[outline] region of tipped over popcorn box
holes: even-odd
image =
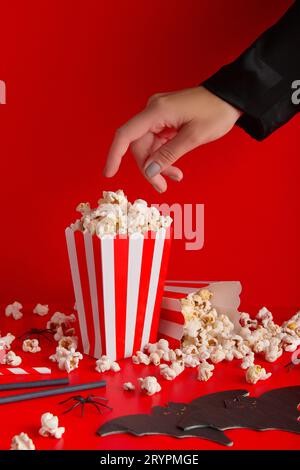
[[[80,204],[77,209],[81,212],[82,217],[66,229],[66,239],[79,323],[80,337],[83,352],[97,358],[104,354],[113,360],[129,357],[137,350],[142,350],[145,345],[156,340],[158,328],[161,302],[168,263],[171,240],[170,226],[172,221],[169,217],[163,217],[156,208],[147,206],[146,201],[138,200],[131,205],[122,191],[104,192],[97,209],[91,209],[88,203]]]
[[[189,294],[192,295],[199,291],[204,293],[204,297],[208,293],[209,298],[204,301],[210,303],[210,307],[216,309],[218,313],[226,315],[234,325],[237,332],[240,328],[239,321],[240,315],[238,308],[240,304],[241,283],[237,281],[211,282],[201,281],[166,281],[161,306],[161,313],[158,334],[159,338],[164,338],[168,340],[171,348],[175,349],[180,348],[182,339],[184,337],[185,317],[183,312],[182,299],[186,299]]]

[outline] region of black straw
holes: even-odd
[[[0,404],[7,404],[22,401],[45,397],[54,396],[71,392],[86,390],[104,387],[106,386],[106,381],[97,381],[99,382],[94,382],[75,385],[74,386],[60,387],[52,389],[39,391],[35,392],[21,394],[2,397],[0,397]]]
[[[67,378],[59,378],[61,379],[41,380],[29,382],[6,383],[2,384],[0,382],[0,391],[5,391],[9,390],[22,389],[28,388],[45,387],[59,385],[64,385],[69,384],[69,379]]]

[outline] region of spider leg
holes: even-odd
[[[103,414],[102,410],[100,408],[96,402],[91,402],[92,405],[97,409],[100,414]]]
[[[62,413],[65,414],[71,411],[79,405],[80,405],[80,402],[76,402],[73,406],[72,404],[72,407],[67,410]]]
[[[70,397],[70,398],[64,400],[60,402],[59,403],[59,404],[63,404],[69,401],[74,399],[74,397]]]
[[[109,406],[105,404],[98,402],[96,400],[92,400],[94,401],[90,403],[95,404],[96,404],[106,408],[110,410],[111,410],[113,409]]]
[[[108,401],[108,398],[99,396],[91,395],[91,398],[96,398],[104,401]]]

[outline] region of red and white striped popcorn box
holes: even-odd
[[[156,232],[149,232],[147,238],[137,234],[129,237],[122,236],[99,238],[88,233],[75,232],[70,228],[66,228],[66,236],[69,259],[79,321],[81,345],[83,352],[98,358],[104,353],[112,360],[130,357],[136,350],[140,350],[150,341],[156,341],[160,312],[160,308],[169,257],[171,241],[171,229],[161,229]]]
[[[239,315],[238,308],[240,304],[240,295],[242,288],[241,283],[237,281],[209,282],[211,281],[166,281],[162,300],[161,313],[158,334],[159,338],[166,338],[169,342],[171,348],[179,348],[184,328],[184,317],[181,311],[181,304],[180,299],[184,298],[189,294],[204,288],[209,289],[213,294],[211,301],[213,307],[215,307],[220,314],[227,314],[238,330],[239,324]]]

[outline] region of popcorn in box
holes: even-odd
[[[164,338],[168,340],[170,345],[173,349],[180,348],[182,339],[184,332],[184,317],[182,313],[182,308],[180,300],[190,294],[202,289],[208,289],[213,295],[211,299],[212,306],[221,314],[226,314],[234,324],[237,331],[240,329],[239,321],[240,315],[238,308],[240,304],[240,295],[242,288],[241,283],[237,281],[212,282],[200,281],[166,281],[161,306],[161,313],[158,332],[159,338]]]
[[[97,209],[91,209],[88,203],[78,205],[78,209],[82,214],[82,218],[66,229],[66,236],[69,259],[78,315],[82,351],[97,358],[107,354],[111,361],[131,356],[137,350],[141,350],[149,342],[155,341],[157,336],[161,302],[168,263],[171,242],[170,219],[160,215],[157,209],[147,206],[146,201],[138,200],[131,205],[122,191],[104,193]],[[126,210],[130,216],[126,220]]]

